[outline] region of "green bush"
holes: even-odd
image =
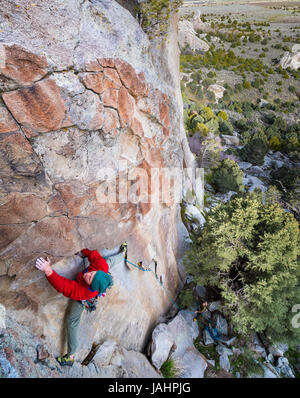
[[[227,135],[232,135],[233,131],[233,127],[231,123],[228,121],[221,119],[219,119],[219,129],[220,133]]]
[[[299,224],[292,214],[284,211],[277,203],[263,204],[262,193],[252,192],[245,192],[234,195],[228,202],[221,202],[211,209],[206,218],[206,223],[195,235],[191,248],[184,257],[184,262],[186,269],[194,278],[194,282],[205,286],[210,285],[220,290],[223,302],[236,332],[246,336],[250,331],[265,332],[268,339],[272,341],[283,341],[298,342],[300,338],[300,328],[294,328],[291,320],[294,315],[291,310],[294,304],[300,302],[300,278],[299,253],[300,243]]]
[[[244,189],[243,182],[243,176],[244,176],[243,172],[239,167],[237,163],[231,159],[227,158],[222,160],[220,164],[216,167],[212,169],[211,184],[217,193],[218,192],[223,194],[229,191],[234,191],[239,192]]]
[[[179,300],[179,307],[185,309],[190,307],[193,306],[194,303],[193,290],[188,288],[188,287],[183,288],[180,293],[178,298]]]
[[[228,116],[225,111],[220,111],[217,115],[217,116],[225,121],[228,121]]]
[[[268,141],[266,136],[260,132],[255,132],[251,137],[250,139],[243,148],[239,151],[241,158],[245,161],[252,163],[256,165],[262,165],[264,162],[264,157],[267,153],[269,149],[269,146]]]
[[[276,170],[272,170],[270,174],[272,184],[274,184],[280,191],[284,192],[293,190],[296,188],[296,184],[298,181],[300,177],[300,170],[297,168],[291,168],[287,166],[282,166]]]
[[[219,123],[217,118],[213,118],[207,122],[205,123],[207,124],[205,124],[209,131],[213,133],[213,134],[217,134],[219,130]]]

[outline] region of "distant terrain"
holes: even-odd
[[[205,224],[200,210],[186,211],[184,220],[193,240],[192,248],[186,257],[185,267],[199,285],[219,291],[228,322],[233,328],[231,336],[235,340],[227,358],[222,348],[209,345],[206,339],[206,325],[202,320],[198,325],[204,336],[193,344],[211,363],[205,374],[206,378],[217,377],[300,377],[300,362],[299,329],[289,326],[290,303],[299,303],[300,279],[299,248],[300,200],[300,2],[265,2],[226,1],[210,2],[197,6],[189,6],[187,0],[180,10],[179,30],[181,87],[183,101],[185,129],[191,150],[195,154],[199,167],[203,168],[205,181],[204,206]],[[295,269],[288,279],[295,275],[295,286],[286,289],[282,279],[277,279],[278,266],[284,264],[288,257],[288,249],[295,237]],[[284,218],[289,216],[295,229],[294,238],[288,239],[283,250],[279,249],[286,235],[283,231],[284,225],[272,224],[279,214]],[[253,198],[261,203],[261,213],[270,220],[258,228],[256,211],[253,206]],[[268,341],[286,343],[286,352],[273,355]],[[191,283],[181,294],[182,303],[187,303],[193,287]],[[287,290],[291,294],[281,314],[279,310]],[[252,332],[256,332],[257,342],[261,341],[267,352],[253,343]],[[250,224],[255,226],[249,236],[245,231]],[[248,237],[257,234],[254,240],[248,247]],[[255,265],[252,261],[259,251],[260,257]],[[187,221],[189,216],[196,225],[190,227]],[[269,254],[265,256],[260,249],[264,247]],[[276,242],[277,227],[281,238]],[[287,276],[287,266],[281,274]],[[268,242],[263,239],[273,236]]]

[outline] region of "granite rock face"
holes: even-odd
[[[9,0],[0,6],[0,94],[2,99],[0,106],[0,302],[19,322],[30,327],[35,335],[45,335],[52,354],[60,354],[65,348],[64,322],[69,299],[58,294],[34,266],[37,256],[50,257],[56,272],[73,279],[82,267],[82,259],[74,254],[86,247],[93,249],[116,248],[126,239],[129,247],[128,259],[136,263],[139,259],[148,265],[155,258],[166,289],[174,297],[181,282],[176,262],[182,245],[180,210],[179,203],[170,201],[168,185],[162,178],[151,181],[152,169],[173,168],[176,182],[183,180],[183,165],[189,166],[194,162],[183,129],[179,74],[179,54],[176,31],[176,16],[172,17],[168,40],[160,51],[154,47],[131,14],[114,1],[38,0],[33,3],[26,0],[17,8],[14,1]],[[78,355],[83,355],[89,351],[92,341],[99,341],[111,336],[117,338],[125,349],[143,350],[158,315],[170,309],[170,302],[151,274],[135,270],[129,271],[124,263],[115,267],[116,283],[92,318],[88,314],[83,317],[79,335],[81,351]],[[149,196],[159,186],[161,199],[154,203]],[[138,196],[143,191],[145,201]],[[105,201],[107,192],[113,194]]]

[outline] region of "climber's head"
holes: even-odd
[[[92,272],[87,272],[83,274],[83,278],[88,285],[91,285],[96,273],[96,271],[90,271]]]

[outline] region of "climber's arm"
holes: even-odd
[[[90,291],[87,287],[83,286],[76,281],[75,280],[71,280],[62,276],[58,274],[53,270],[51,276],[46,276],[51,285],[60,293],[61,293],[66,297],[70,298],[74,300],[86,300],[95,296],[99,293],[95,291],[94,292]]]
[[[101,270],[107,273],[109,271],[109,267],[105,259],[101,256],[97,250],[94,250],[84,249],[81,251],[83,255],[87,257],[90,263],[90,267],[89,268],[91,271],[94,270],[96,271]]]
[[[43,272],[44,272],[46,277],[51,284],[57,291],[65,296],[75,300],[85,300],[94,297],[98,292],[91,292],[87,287],[83,286],[76,281],[74,281],[59,275],[51,267],[51,261],[47,256],[47,260],[39,257],[36,261],[36,267]]]

